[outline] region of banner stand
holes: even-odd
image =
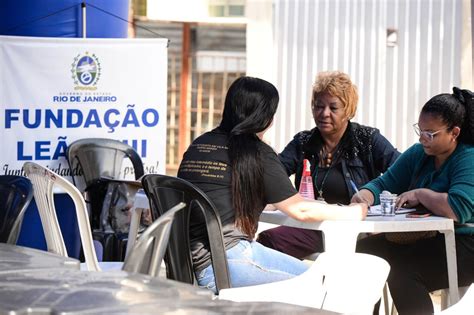
[[[144,164],[145,173],[165,173],[167,86],[167,39],[115,39],[49,38],[0,36],[0,116],[0,135],[5,149],[0,155],[0,165],[3,175],[24,175],[22,168],[24,162],[34,161],[71,180],[72,171],[77,175],[78,169],[71,170],[66,160],[67,145],[80,138],[107,138],[122,141],[133,147],[141,157]],[[71,222],[76,220],[75,210],[72,200],[65,194],[55,194],[56,208],[61,227],[74,225],[74,229],[62,231],[70,257],[79,257],[80,247],[76,224]],[[42,229],[36,207],[32,204],[27,211],[17,244],[46,250]],[[133,166],[125,161],[122,169],[123,179],[134,179]]]

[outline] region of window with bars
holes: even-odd
[[[209,0],[209,16],[214,17],[244,17],[245,13],[245,0]]]
[[[189,62],[192,70],[189,75],[189,86],[188,97],[189,101],[187,105],[189,116],[189,142],[202,134],[216,127],[220,122],[226,94],[231,83],[240,76],[245,75],[246,59],[245,54],[232,53],[228,54],[223,54],[218,52],[192,53]],[[169,58],[168,89],[168,117],[167,140],[167,174],[173,174],[177,171],[181,158],[178,151],[178,140],[180,131],[178,126],[179,124],[179,101],[180,63],[178,62],[179,54],[170,52]]]

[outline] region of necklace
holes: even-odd
[[[323,156],[324,161],[324,165],[327,167],[330,167],[332,163],[332,157],[333,159],[332,153],[328,152],[327,154]]]
[[[333,153],[328,151],[327,150],[324,146],[323,146],[320,152],[321,160],[320,164],[321,164],[326,167],[330,167],[332,165],[333,157]]]
[[[323,196],[323,188],[326,180],[333,166],[333,154],[330,152],[326,152],[326,150],[324,146],[323,146],[320,153],[321,158],[319,163],[317,163],[315,173],[315,177],[314,184],[315,182],[315,187],[318,193],[317,200],[324,201],[325,201],[324,197]],[[317,178],[319,171],[319,169],[320,165],[325,167],[328,168],[321,182],[321,186],[319,188],[318,185]],[[334,153],[337,154],[337,151]]]
[[[319,165],[316,165],[315,177],[315,181],[314,181],[316,189],[318,193],[317,200],[321,201],[325,201],[324,197],[323,196],[323,190],[324,184],[332,168],[333,167],[329,167],[325,174],[321,183],[321,185],[319,188],[318,185],[317,178],[319,170]]]

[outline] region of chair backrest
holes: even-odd
[[[135,179],[140,178],[144,173],[143,163],[137,152],[130,146],[117,140],[101,138],[86,138],[77,140],[70,144],[67,149],[67,154],[68,160],[73,168],[78,162],[82,169],[85,182],[87,186],[91,185],[102,177],[117,179],[121,177],[121,169],[124,158],[129,158],[132,163],[134,170]]]
[[[135,180],[141,178],[144,173],[144,169],[142,161],[137,152],[130,146],[117,140],[101,138],[86,138],[77,140],[70,144],[67,149],[67,156],[71,169],[74,170],[78,163],[82,170],[88,196],[87,198],[91,206],[91,224],[94,229],[100,229],[101,226],[100,217],[104,204],[104,200],[108,189],[108,183],[106,179],[120,179],[123,160],[126,158],[130,159],[134,169]],[[76,186],[78,184],[73,175]]]
[[[53,195],[53,187],[56,186],[65,191],[72,199],[74,203],[85,260],[88,270],[100,270],[94,249],[91,231],[85,202],[81,194],[77,188],[61,176],[50,170],[38,164],[31,162],[25,162],[23,168],[27,176],[32,181],[34,197],[37,205],[43,228],[47,245],[48,251],[67,257],[68,255],[64,241],[57,218]]]
[[[381,258],[367,254],[357,253],[325,252],[320,254],[308,270],[302,274],[287,280],[264,284],[244,287],[225,289],[219,293],[219,299],[243,302],[257,301],[268,302],[280,302],[328,310],[345,314],[372,314],[374,305],[380,298],[390,267],[388,263]]]
[[[12,244],[16,244],[20,231],[25,211],[33,197],[33,191],[31,183],[29,179],[21,176],[7,175],[2,175],[0,178],[0,242]]]
[[[324,277],[324,281],[323,286],[326,293],[320,308],[337,312],[351,314],[371,314],[375,303],[381,298],[384,286],[390,270],[390,265],[383,259],[379,257],[367,254],[357,253],[343,254],[345,253],[330,253],[326,252],[319,255],[316,261],[317,267],[321,269]]]
[[[199,211],[204,218],[207,230],[209,242],[209,248],[216,282],[217,292],[221,289],[230,287],[227,261],[221,223],[219,214],[212,202],[202,191],[192,184],[182,179],[164,175],[151,174],[145,175],[142,179],[142,185],[150,201],[150,206],[156,218],[163,214],[174,205],[180,202],[186,203],[186,208],[177,214],[173,223],[165,260],[168,278],[187,283],[195,284],[195,279],[189,239],[190,217],[192,211]]]
[[[176,213],[186,207],[186,204],[181,202],[170,209],[156,220],[145,230],[127,255],[123,266],[123,270],[130,272],[146,274],[157,277],[159,273],[161,265],[168,243],[172,224]]]

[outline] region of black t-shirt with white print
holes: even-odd
[[[235,227],[235,212],[232,205],[231,190],[231,169],[227,145],[229,135],[217,128],[198,137],[189,147],[185,153],[178,172],[178,176],[192,183],[201,189],[214,203],[219,213],[223,228],[224,240],[226,249],[233,247],[241,240],[250,238]],[[296,194],[296,190],[290,181],[282,165],[273,149],[262,141],[258,146],[264,167],[264,176],[265,194],[264,199],[267,204],[280,202]],[[194,267],[197,272],[205,268],[210,264],[210,256],[208,245],[207,234],[203,217],[194,210],[191,217],[190,238]],[[260,215],[262,209],[255,209],[255,215]]]

